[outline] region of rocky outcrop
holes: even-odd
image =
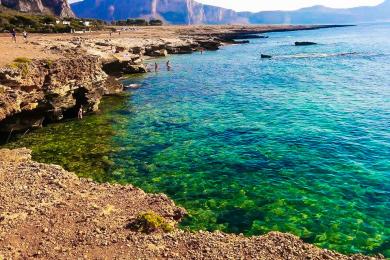
[[[97,111],[102,95],[117,93],[123,90],[122,85],[108,76],[101,68],[101,62],[98,57],[90,55],[72,55],[55,61],[39,60],[16,62],[10,66],[0,69],[0,131],[5,132],[23,130],[32,127],[38,127],[44,123],[61,120],[65,117],[75,117],[80,106],[83,106],[84,111]]]
[[[75,17],[75,16],[68,3],[67,0],[1,0],[0,5],[19,11],[23,12],[42,13],[52,14],[57,16],[64,17]]]
[[[109,61],[105,61],[102,68],[108,75],[117,77],[121,77],[124,75],[129,74],[146,73],[147,71],[145,65],[140,62],[135,62],[131,60],[123,60],[116,59]]]
[[[42,164],[31,160],[31,151],[24,149],[11,150],[0,149],[0,259],[27,259],[31,258],[46,259],[204,259],[319,259],[356,260],[383,259],[383,257],[369,257],[361,255],[348,256],[305,243],[296,236],[277,232],[272,232],[263,236],[244,237],[243,235],[227,234],[219,232],[191,232],[178,229],[174,226],[187,214],[185,210],[175,205],[173,201],[163,194],[149,194],[131,185],[99,184],[87,179],[80,179],[73,173],[67,172],[59,166]],[[154,228],[148,233],[144,233],[142,229],[129,229],[129,224],[146,212],[172,224],[173,229],[166,233]]]

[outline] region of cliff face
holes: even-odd
[[[168,23],[175,24],[244,24],[248,23],[255,24],[320,24],[353,23],[379,21],[390,21],[390,1],[388,0],[381,4],[373,7],[369,6],[345,9],[337,9],[320,6],[305,8],[294,11],[270,11],[254,13],[248,12],[236,12],[231,10],[213,6],[201,4],[193,0],[101,0],[97,1],[93,0],[84,0],[84,1],[72,4],[72,8],[76,15],[80,17],[101,19],[109,21],[114,20],[124,20],[130,18],[148,18],[152,17],[161,19]]]
[[[0,132],[19,131],[40,126],[44,123],[58,121],[67,117],[75,117],[80,106],[83,106],[84,111],[97,111],[102,95],[109,94],[113,94],[122,91],[122,86],[102,71],[100,59],[96,56],[80,55],[61,59],[54,61],[35,60],[30,62],[16,63],[11,66],[0,69]]]
[[[75,17],[75,16],[68,3],[67,0],[0,0],[0,4],[8,8],[23,12],[44,13],[52,14],[57,16],[64,17]]]
[[[231,10],[207,5],[204,5],[192,0],[103,0],[99,1],[91,0],[86,0],[84,1],[72,4],[72,9],[78,17],[85,17],[102,19],[107,20],[124,20],[130,18],[150,18],[150,17],[162,19],[166,22],[174,24],[201,24],[205,23],[210,24],[237,23],[246,23],[246,19],[241,17],[235,12]]]

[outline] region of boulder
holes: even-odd
[[[165,49],[156,49],[156,47],[149,47],[151,48],[146,48],[145,53],[145,55],[153,57],[164,57],[168,55],[168,51]]]
[[[201,40],[197,41],[200,47],[207,50],[218,50],[219,48],[222,44],[220,41],[212,39],[209,39],[205,40]]]
[[[145,73],[147,72],[146,67],[142,64],[135,64],[130,60],[120,60],[116,59],[108,62],[103,63],[103,69],[108,75],[116,77],[120,77],[126,74],[130,74]]]
[[[143,47],[132,47],[134,48],[130,48],[129,52],[133,53],[134,54],[143,55],[145,52],[145,48]]]

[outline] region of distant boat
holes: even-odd
[[[261,54],[261,58],[264,59],[269,59],[273,57],[271,55]]]

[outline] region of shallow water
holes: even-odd
[[[269,33],[270,39],[257,39],[246,45],[228,46],[217,52],[169,57],[173,66],[173,70],[129,78],[125,83],[141,84],[142,88],[132,91],[129,97],[105,99],[102,114],[88,117],[84,120],[51,125],[15,141],[7,146],[30,146],[37,160],[60,164],[69,169],[101,181],[115,181],[134,184],[150,192],[163,192],[188,209],[191,215],[182,225],[191,229],[221,230],[251,235],[276,230],[294,233],[309,242],[345,253],[381,253],[390,258],[390,41],[390,23],[312,31]],[[293,46],[293,42],[306,40],[321,43],[314,46]],[[274,55],[273,59],[260,59],[260,53]]]

